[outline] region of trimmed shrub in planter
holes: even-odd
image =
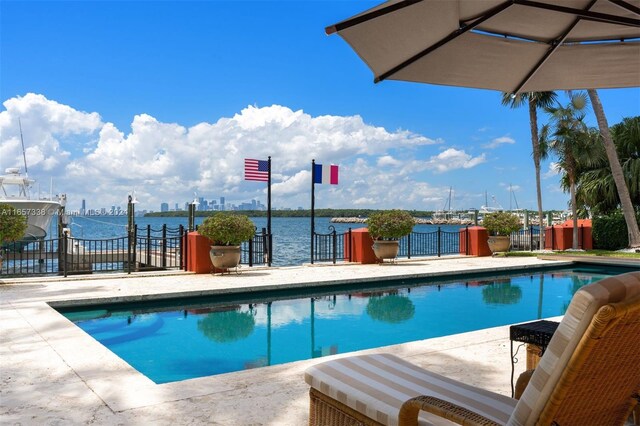
[[[519,218],[515,215],[507,212],[497,212],[484,215],[483,224],[482,224],[489,234],[495,236],[509,236],[513,233],[521,229],[522,225]]]

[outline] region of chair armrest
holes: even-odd
[[[517,379],[515,387],[514,398],[519,400],[528,384],[532,376],[534,369],[530,369],[522,373]]]
[[[500,426],[498,423],[468,409],[441,399],[434,397],[422,395],[413,398],[403,403],[399,415],[399,426],[418,426],[418,417],[420,410],[426,411],[465,426]]]

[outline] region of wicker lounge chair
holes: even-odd
[[[309,424],[315,426],[344,425],[449,425],[453,423],[468,425],[623,425],[638,402],[640,387],[640,271],[605,279],[584,287],[575,294],[563,319],[519,400],[514,399],[462,383],[425,370],[390,354],[361,355],[336,359],[308,367],[304,379],[311,385],[310,398],[311,402]]]

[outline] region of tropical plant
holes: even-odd
[[[202,224],[198,227],[198,232],[212,241],[213,245],[230,246],[238,246],[244,241],[251,239],[255,233],[255,226],[251,220],[246,216],[223,212],[219,212],[205,219]]]
[[[543,92],[531,92],[514,95],[507,93],[503,93],[502,100],[502,104],[514,108],[519,108],[527,101],[529,112],[533,162],[534,160],[538,213],[539,220],[540,250],[544,249],[543,214],[540,165],[541,159],[543,159],[543,154],[540,148],[540,144],[538,132],[538,123],[537,112],[538,108],[543,108],[551,106],[556,100],[557,96],[555,92],[551,91]]]
[[[415,224],[415,219],[408,212],[401,210],[390,210],[386,211],[380,211],[372,214],[368,217],[367,222],[368,230],[371,237],[375,240],[395,240],[410,234]]]
[[[603,145],[598,141],[592,148],[587,164],[579,163],[579,174],[577,184],[577,198],[579,207],[590,210],[595,215],[609,214],[619,210],[620,201],[607,156]],[[632,203],[637,210],[640,206],[640,116],[627,118],[610,128],[622,167]],[[628,233],[625,225],[624,233]],[[627,236],[624,241],[629,241]],[[622,220],[626,223],[622,215]],[[594,128],[592,131],[597,132]]]
[[[593,134],[589,132],[588,128],[584,121],[586,107],[588,102],[585,93],[569,93],[569,103],[565,106],[558,103],[556,106],[544,108],[550,118],[550,124],[544,125],[541,131],[541,147],[546,151],[550,150],[557,155],[559,167],[564,171],[567,182],[564,187],[568,186],[570,194],[570,201],[573,223],[573,249],[578,249],[578,217],[576,191],[576,186],[578,174],[578,162],[588,162],[589,152],[593,145]]]
[[[521,229],[522,225],[518,216],[508,212],[496,212],[487,214],[484,216],[482,225],[490,235],[497,236],[508,236],[512,233]]]
[[[0,204],[0,246],[6,243],[15,241],[22,238],[27,228],[26,215],[19,214],[20,212],[12,206],[8,204]]]
[[[640,226],[635,219],[635,213],[629,190],[625,183],[624,173],[618,157],[616,149],[598,93],[595,89],[589,89],[588,92],[598,124],[608,159],[610,164],[612,176],[620,199],[620,203],[627,226],[629,237],[629,247],[637,248],[640,247]]]
[[[625,220],[621,210],[617,210],[607,215],[603,215],[595,216],[592,223],[593,246],[595,249],[614,250],[619,250],[628,247],[628,234]],[[635,217],[640,223],[640,210]]]

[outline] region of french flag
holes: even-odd
[[[328,165],[314,164],[314,184],[338,184],[338,165]]]

